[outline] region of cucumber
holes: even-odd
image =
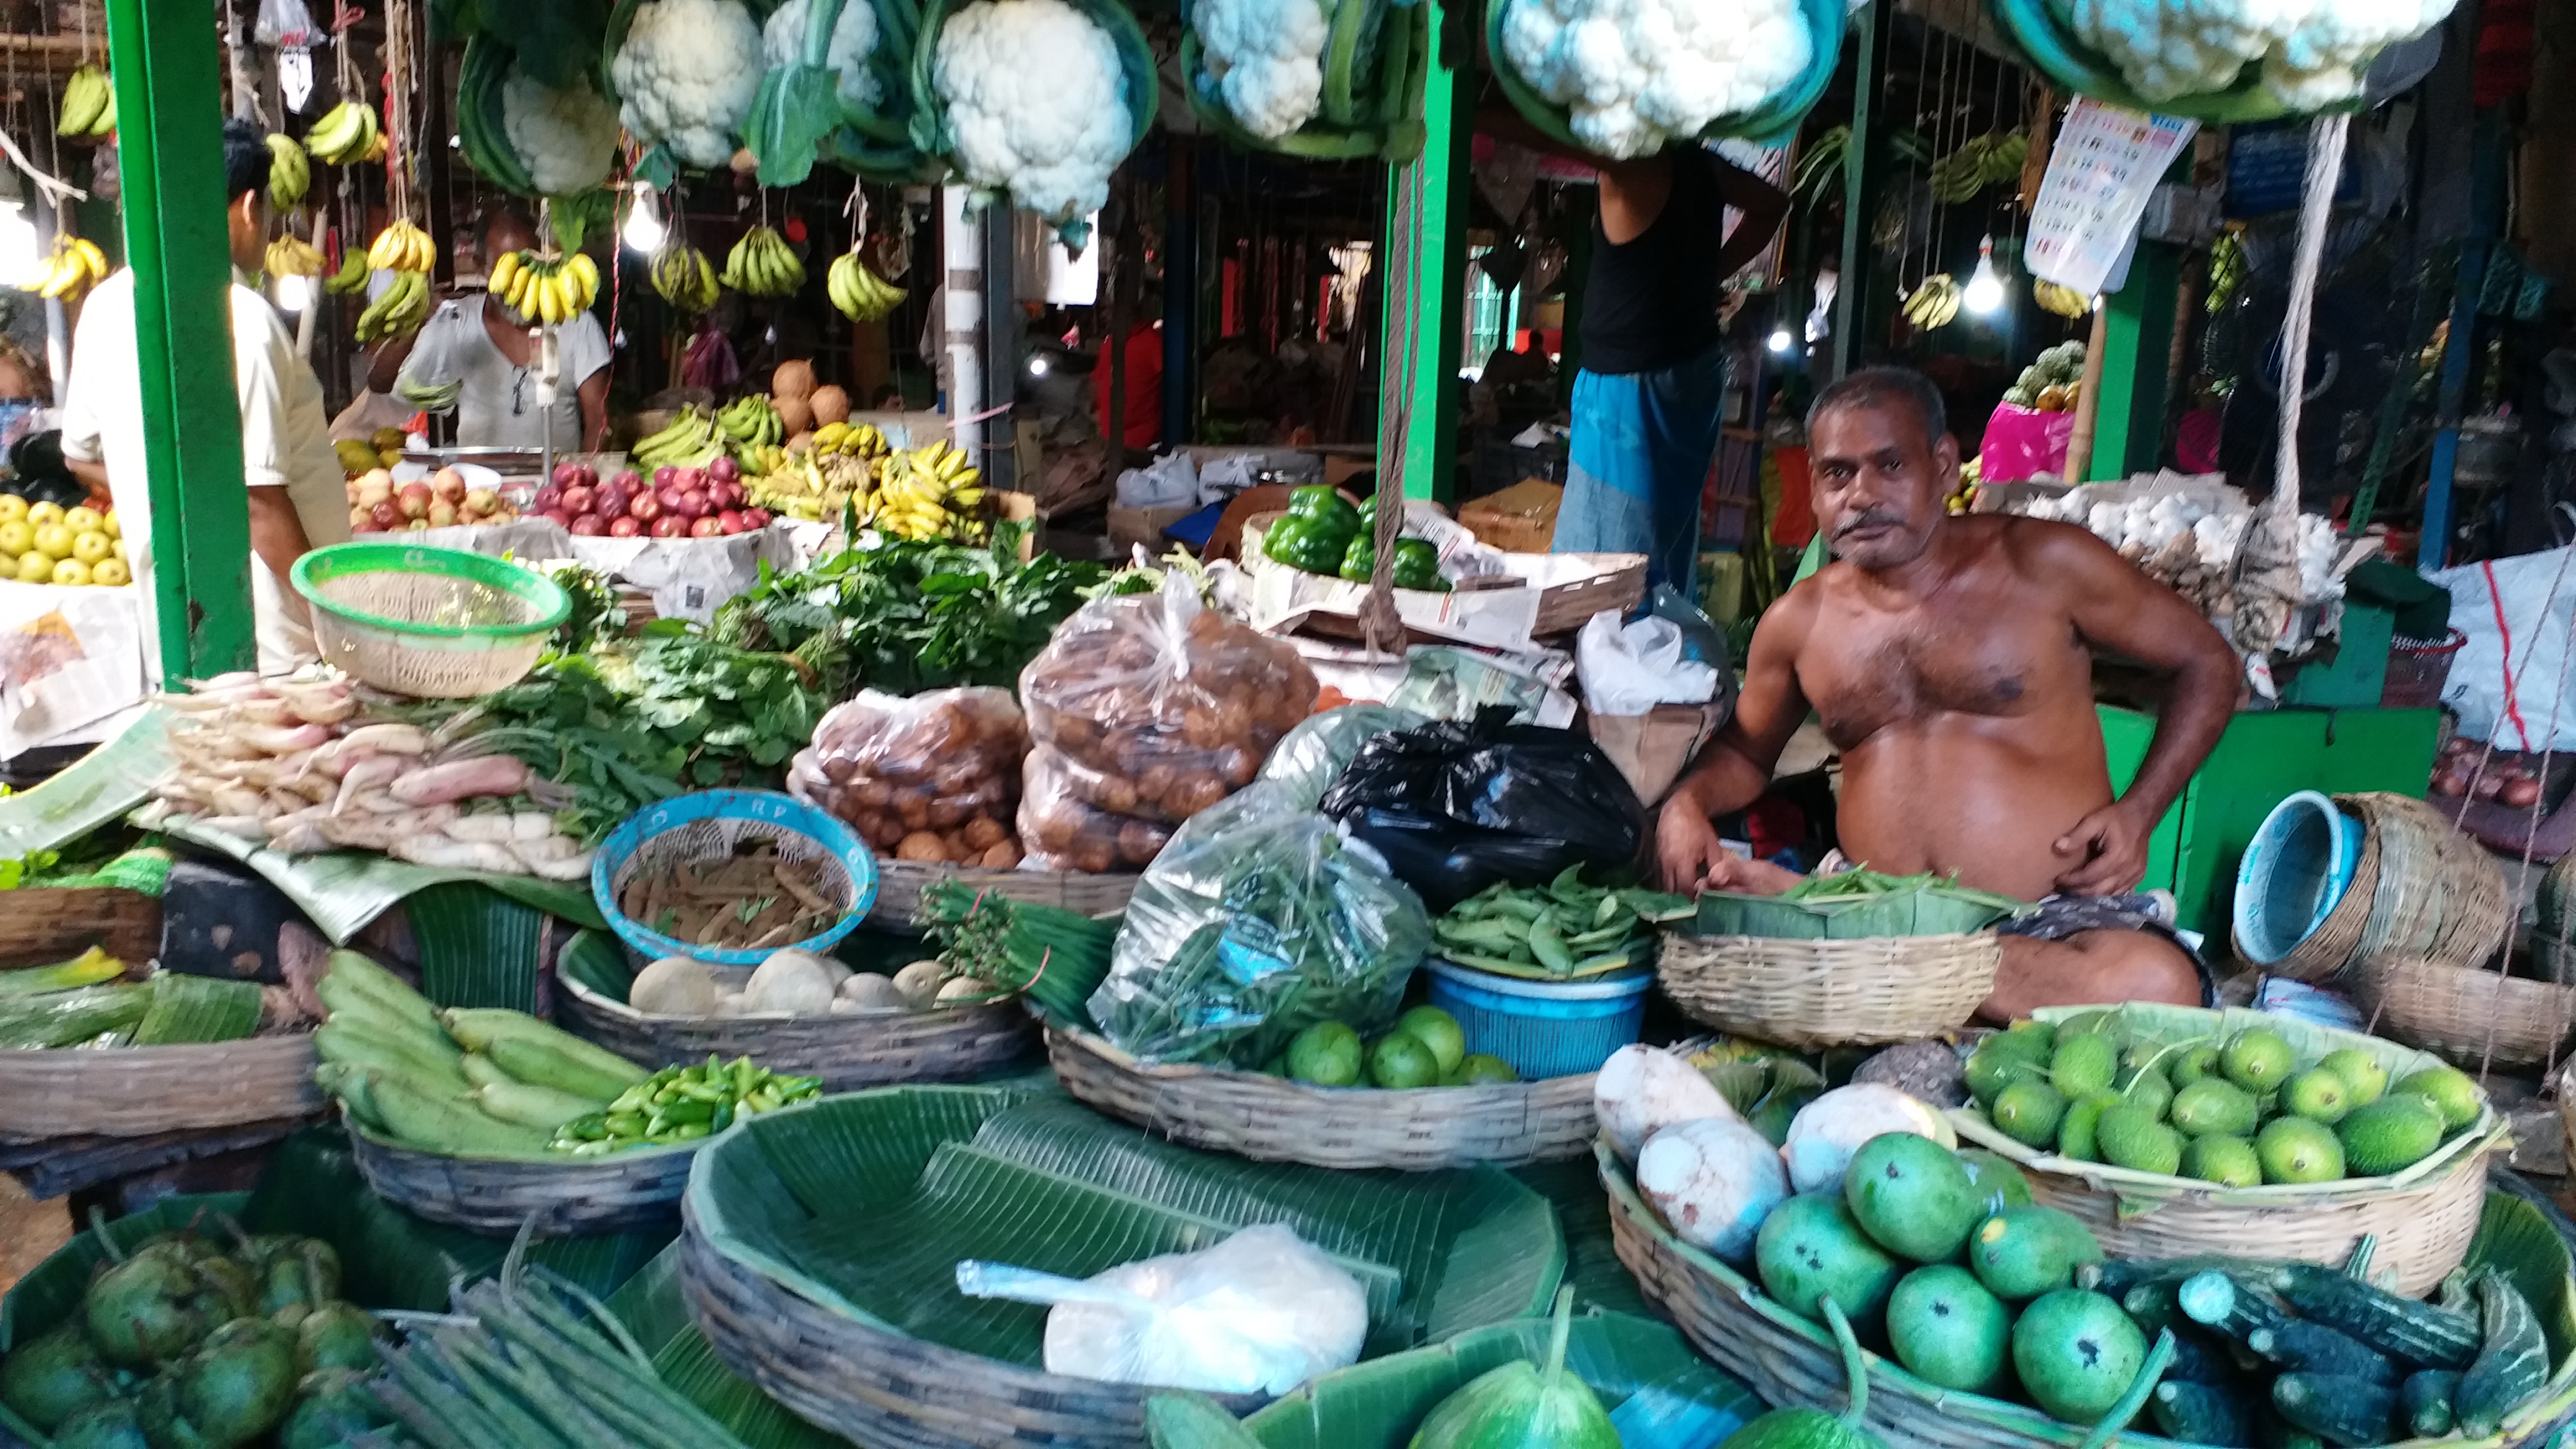
[[[2221,1387],[2169,1378],[2155,1388],[2150,1408],[2162,1437],[2190,1444],[2217,1446],[2221,1449],[2250,1449],[2254,1442],[2252,1421],[2234,1395]]]
[[[2274,1407],[2292,1426],[2313,1433],[2329,1444],[2351,1448],[2385,1443],[2398,1398],[2393,1387],[2346,1376],[2293,1373],[2282,1374],[2271,1387]]]
[[[2318,1323],[2294,1320],[2275,1328],[2259,1328],[2247,1335],[2247,1346],[2257,1354],[2284,1369],[2315,1374],[2349,1376],[2383,1384],[2394,1384],[2402,1377],[2398,1365],[2388,1357],[2342,1333]]]
[[[2459,1384],[2453,1407],[2457,1430],[2474,1439],[2494,1434],[2508,1412],[2540,1390],[2549,1375],[2544,1335],[2525,1298],[2501,1274],[2491,1270],[2482,1275],[2477,1287],[2484,1307],[2484,1345]]]
[[[2237,1374],[2235,1362],[2222,1340],[2212,1338],[2195,1326],[2187,1323],[2173,1329],[2177,1347],[2174,1361],[2167,1378],[2214,1386],[2226,1386],[2233,1382]]]
[[[2454,1400],[2462,1375],[2454,1371],[2427,1369],[2411,1374],[2400,1386],[2400,1411],[2412,1433],[2419,1437],[2438,1438],[2448,1434],[2454,1426]]]
[[[2466,1315],[2388,1293],[2334,1269],[2308,1264],[2281,1265],[2269,1277],[2269,1285],[2304,1317],[2337,1330],[2371,1348],[2405,1362],[2425,1367],[2463,1369],[2476,1357],[2480,1342],[2479,1325]]]
[[[2177,1289],[2177,1302],[2188,1318],[2241,1343],[2257,1329],[2278,1329],[2293,1320],[2281,1304],[2259,1288],[2228,1273],[2214,1270],[2195,1274]]]
[[[2151,1281],[2137,1284],[2119,1298],[2122,1308],[2147,1332],[2188,1325],[2189,1321],[2181,1312],[2177,1299],[2178,1281]]]

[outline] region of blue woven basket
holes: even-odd
[[[1469,1052],[1499,1057],[1526,1081],[1594,1073],[1615,1050],[1638,1040],[1653,973],[1639,970],[1569,982],[1531,981],[1462,967],[1435,958],[1426,962],[1430,1003],[1459,1020]]]
[[[879,884],[877,865],[864,843],[842,821],[785,794],[765,791],[719,790],[690,794],[646,808],[621,823],[596,852],[592,873],[593,899],[617,937],[645,960],[681,955],[714,965],[756,966],[775,950],[792,948],[824,953],[854,930],[874,904]],[[724,859],[743,841],[775,841],[785,857],[818,861],[821,893],[844,904],[844,913],[828,930],[808,939],[758,951],[698,946],[658,932],[624,914],[617,904],[628,881],[642,869],[665,869],[692,861]]]

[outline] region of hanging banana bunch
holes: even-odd
[[[585,313],[596,299],[600,277],[596,265],[588,255],[577,252],[568,257],[542,255],[532,250],[505,254],[494,267],[487,290],[515,315],[553,327]]]
[[[57,237],[51,254],[28,289],[47,299],[75,301],[105,277],[109,269],[103,252],[88,240],[66,235]]]
[[[70,75],[63,93],[56,129],[61,138],[101,137],[111,134],[117,127],[117,109],[112,81],[106,71],[93,64],[83,63]]]
[[[379,160],[383,157],[381,126],[374,107],[365,101],[345,100],[334,107],[305,137],[305,148],[313,157],[333,165],[346,165],[356,162]]]
[[[680,237],[675,228],[663,247],[655,254],[650,271],[650,282],[657,294],[677,311],[692,315],[702,314],[714,306],[720,291],[717,275],[707,256]]]
[[[834,305],[854,322],[871,323],[883,320],[907,297],[907,291],[883,279],[861,258],[856,247],[837,259],[827,272],[827,292]]]
[[[373,275],[365,252],[354,248],[344,249],[344,261],[341,270],[324,283],[325,291],[334,295],[349,295],[362,291]]]
[[[306,198],[310,185],[310,160],[303,147],[291,137],[281,134],[269,134],[264,139],[271,156],[268,193],[272,207],[279,212],[291,211]]]
[[[2090,298],[2072,288],[2040,278],[2034,278],[2033,285],[2034,299],[2043,310],[2060,317],[2072,320],[2088,316],[2092,310],[2092,303]]]
[[[2028,151],[2028,136],[2017,132],[1984,134],[1967,140],[1958,150],[1931,164],[1929,182],[1934,199],[1946,204],[1960,204],[1971,201],[1988,187],[2019,179]]]
[[[409,335],[426,321],[435,302],[428,283],[437,259],[436,247],[430,236],[407,218],[400,218],[387,227],[371,244],[364,260],[368,271],[393,271],[393,283],[365,309],[356,323],[355,336],[362,343]]]
[[[267,247],[263,264],[265,272],[272,277],[293,276],[311,277],[321,275],[327,268],[327,260],[320,251],[298,237],[287,235],[273,240]]]
[[[405,217],[395,221],[376,238],[369,248],[368,263],[372,269],[427,274],[434,269],[437,259],[436,247],[427,233]]]
[[[1949,273],[1937,273],[1926,277],[1907,295],[1902,311],[1908,323],[1920,331],[1936,329],[1955,320],[1961,308],[1962,288]]]
[[[720,280],[726,285],[751,296],[769,298],[791,296],[802,288],[806,279],[805,268],[781,235],[765,224],[752,227],[733,247]]]

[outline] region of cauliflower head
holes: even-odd
[[[1323,81],[1322,56],[1329,39],[1330,23],[1321,0],[1197,0],[1191,18],[1201,42],[1209,76],[1215,80],[1228,110],[1248,132],[1264,139],[1277,139],[1293,133],[1318,114]]]
[[[764,70],[760,29],[740,0],[648,0],[638,8],[611,68],[625,128],[646,145],[663,144],[684,164],[710,169],[728,164],[736,149],[736,137],[754,101]]]
[[[2262,84],[2277,101],[2295,111],[2311,111],[2359,96],[2370,61],[2383,47],[2421,35],[2448,15],[2455,0],[2075,0],[2072,17],[2077,36],[2116,65],[2139,97],[2152,102],[2221,90],[2233,84],[2247,63],[2260,62]]]
[[[1717,119],[1752,111],[1801,76],[1813,57],[1813,41],[1796,0],[1748,0],[1741,4],[1711,4],[1696,0],[1509,0],[1501,33],[1506,61],[1543,97],[1570,110],[1570,131],[1588,150],[1618,160],[1651,154],[1675,138],[1692,136]]]
[[[828,50],[828,63],[837,74],[839,95],[844,107],[854,111],[872,111],[882,99],[882,84],[867,63],[877,46],[879,29],[873,0],[848,0],[835,22]],[[810,0],[789,0],[770,15],[763,29],[763,46],[768,65],[772,70],[795,63],[801,58]]]
[[[1111,34],[1065,0],[975,0],[947,19],[936,44],[933,79],[955,137],[955,161],[971,185],[1008,191],[1016,204],[1061,225],[1105,206],[1111,173],[1130,150],[1134,119],[1122,92],[1123,62]]]
[[[540,84],[514,66],[502,83],[502,110],[506,137],[540,195],[565,197],[592,189],[607,178],[616,156],[622,128],[616,107],[587,83],[559,91]]]

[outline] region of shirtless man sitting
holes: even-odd
[[[2002,1022],[2041,1006],[2143,1000],[2202,1006],[2210,992],[2206,969],[2130,890],[2143,878],[2150,833],[2225,728],[2236,701],[2237,660],[2219,634],[2188,605],[2078,526],[2007,516],[1948,517],[1944,501],[1958,486],[1960,460],[1937,390],[1912,371],[1872,368],[1827,387],[1813,402],[1808,427],[1815,515],[1838,557],[1764,613],[1751,645],[1744,688],[1733,720],[1661,809],[1656,850],[1669,889],[1780,893],[1800,878],[1779,866],[1740,859],[1720,846],[1712,818],[1748,807],[1766,791],[1784,746],[1813,711],[1843,760],[1837,833],[1847,858],[1888,873],[1954,872],[1962,884],[2049,904],[2008,930],[1997,986],[1979,1014]],[[2098,648],[2171,674],[2150,752],[2127,794],[2114,797],[2091,687],[2091,650]]]

